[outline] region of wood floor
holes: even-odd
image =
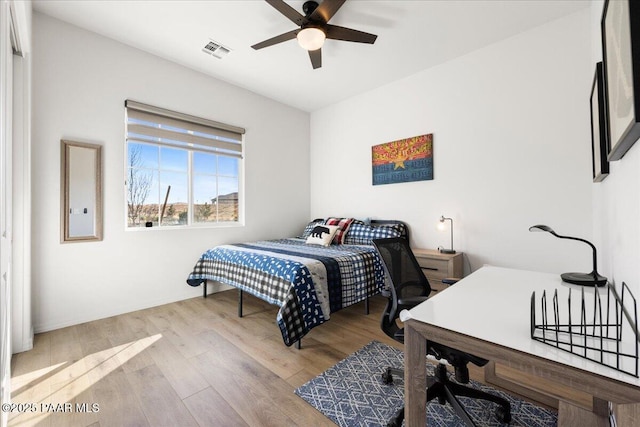
[[[330,426],[334,424],[293,393],[295,389],[371,341],[376,340],[401,348],[399,344],[386,337],[379,329],[379,317],[385,301],[381,296],[371,299],[371,314],[365,316],[363,302],[333,314],[330,321],[312,330],[303,340],[302,350],[285,346],[275,321],[277,308],[246,294],[244,300],[244,318],[237,318],[237,292],[232,290],[211,295],[205,299],[200,297],[36,335],[33,350],[14,355],[12,361],[12,402],[29,404],[18,408],[28,412],[10,414],[10,426],[229,426]],[[471,376],[479,380],[482,371],[474,370]]]

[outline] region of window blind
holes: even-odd
[[[127,118],[127,142],[146,142],[165,146],[213,153],[242,158],[243,152],[242,137],[246,129],[210,120],[169,110],[126,99],[125,103]]]

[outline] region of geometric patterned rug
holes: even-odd
[[[387,366],[402,368],[404,364],[404,352],[375,340],[367,345],[315,378],[295,390],[295,393],[341,427],[360,427],[385,426],[390,417],[403,405],[404,384],[403,379],[394,377],[394,382],[388,385],[383,383],[381,375],[383,369]],[[468,385],[494,393],[507,399],[511,404],[512,420],[510,424],[501,423],[494,417],[495,403],[474,399],[460,398],[462,403],[478,426],[496,427],[500,426],[523,427],[557,427],[557,415],[555,411],[539,407],[521,399],[472,380]],[[441,427],[466,427],[461,419],[457,417],[449,404],[441,405],[435,400],[427,404],[427,425]],[[428,374],[433,374],[433,364],[427,363]]]

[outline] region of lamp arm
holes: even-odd
[[[562,239],[566,239],[579,241],[583,242],[587,244],[592,248],[593,254],[593,272],[591,273],[597,273],[597,252],[595,246],[590,242],[584,239],[580,238],[560,235],[554,232],[550,233],[552,234],[558,238]]]

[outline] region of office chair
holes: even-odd
[[[382,293],[388,300],[381,322],[381,329],[390,337],[399,342],[404,343],[404,329],[397,325],[396,320],[403,309],[409,309],[425,301],[431,292],[431,288],[406,239],[402,238],[373,239],[374,245],[380,257],[391,282],[391,286]],[[499,421],[507,423],[511,420],[510,404],[507,400],[492,394],[462,385],[469,382],[468,362],[471,362],[479,366],[485,366],[489,361],[428,340],[427,345],[427,354],[433,355],[440,361],[435,369],[435,374],[427,378],[427,402],[437,398],[440,404],[450,403],[457,415],[470,427],[476,426],[456,396],[461,396],[494,402],[499,405],[495,413]],[[393,375],[404,376],[404,370],[388,367],[382,375],[384,383],[388,384],[393,382]],[[400,426],[404,418],[404,407],[397,411],[388,423],[388,427]],[[447,369],[444,360],[454,367],[456,382],[452,382],[447,375]]]

